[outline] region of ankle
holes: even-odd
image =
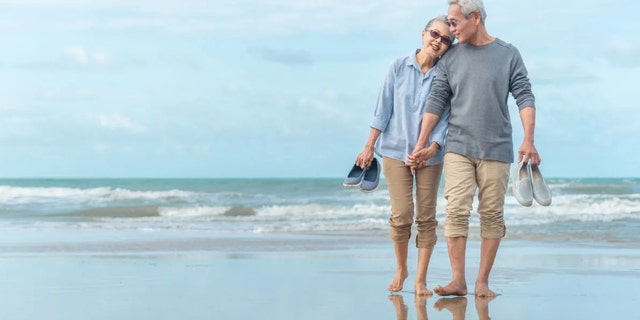
[[[476,280],[475,285],[478,286],[488,286],[488,281],[480,280]]]
[[[452,284],[465,285],[466,285],[466,278],[464,277],[453,277],[452,281],[451,282]]]

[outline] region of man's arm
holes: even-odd
[[[535,118],[535,108],[531,106],[525,107],[520,110],[520,116],[524,131],[524,136],[522,144],[518,150],[518,162],[524,159],[525,162],[529,162],[533,165],[538,165],[541,163],[541,159],[534,144]]]

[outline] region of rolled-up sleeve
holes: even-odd
[[[451,89],[445,68],[445,63],[438,63],[438,72],[434,80],[432,85],[431,92],[427,101],[427,104],[425,112],[434,114],[442,117],[450,103]]]
[[[519,109],[521,110],[526,107],[535,107],[535,98],[532,92],[530,80],[529,79],[527,70],[519,52],[514,48],[516,52],[515,57],[512,62],[510,80],[510,90],[514,98]]]
[[[374,118],[371,127],[384,132],[388,125],[393,112],[394,95],[395,75],[396,75],[395,68],[395,64],[392,64],[389,68],[383,84],[380,90],[374,114]]]

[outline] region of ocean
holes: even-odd
[[[33,234],[36,242],[44,234],[88,240],[101,231],[110,231],[110,237],[115,234],[158,233],[168,232],[182,236],[216,234],[279,234],[286,233],[387,235],[389,210],[388,192],[383,179],[378,190],[372,193],[363,193],[356,189],[342,187],[342,179],[0,179],[0,234],[17,234]],[[531,207],[520,206],[509,191],[506,198],[505,215],[507,226],[507,237],[518,239],[604,243],[633,246],[640,243],[640,178],[623,179],[547,179],[553,194],[553,203],[548,208],[535,204]],[[441,227],[444,223],[446,202],[440,191],[437,217]],[[478,215],[472,212],[470,237],[477,237]]]

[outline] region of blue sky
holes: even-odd
[[[366,139],[379,87],[390,62],[420,46],[420,31],[429,18],[447,12],[447,0],[396,1],[334,0],[295,1],[291,0],[182,1],[118,0],[87,1],[75,0],[0,0],[0,177],[340,177],[346,174]],[[640,177],[640,117],[638,79],[640,69],[639,4],[629,1],[526,1],[486,1],[488,32],[518,47],[530,72],[538,108],[536,144],[543,158],[542,170],[548,177]],[[514,105],[510,97],[515,147],[519,146],[523,131]]]

